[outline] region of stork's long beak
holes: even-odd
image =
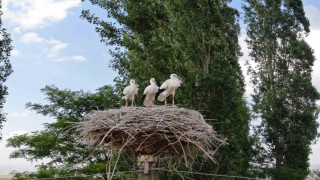
[[[177,78],[182,82],[183,82],[183,79],[180,77]]]

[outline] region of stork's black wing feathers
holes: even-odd
[[[166,90],[164,89],[160,89],[159,87],[158,93],[157,91],[155,99],[157,99],[160,94]]]
[[[146,94],[144,94],[142,100],[142,105],[146,97]]]

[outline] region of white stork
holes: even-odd
[[[136,80],[130,80],[130,85],[126,87],[123,91],[124,96],[121,98],[126,100],[126,108],[128,105],[128,99],[131,99],[132,101],[131,107],[132,106],[133,107],[134,102],[134,98],[138,91],[138,86],[135,81]]]
[[[151,78],[150,81],[150,85],[145,88],[143,96],[143,105],[146,106],[153,106],[154,104],[155,97],[157,92],[158,92],[159,87],[158,87],[154,78]]]
[[[174,107],[174,98],[175,92],[178,87],[180,87],[181,82],[182,84],[182,79],[175,74],[171,74],[170,77],[171,78],[167,80],[161,85],[159,90],[156,96],[156,98],[157,100],[162,102],[165,101],[165,106],[167,103],[166,98],[170,95],[172,94],[173,100],[172,102]]]

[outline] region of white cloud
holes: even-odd
[[[243,75],[244,75],[246,87],[245,97],[247,97],[249,102],[250,101],[252,100],[251,96],[253,93],[253,86],[251,82],[250,81],[250,75],[247,74],[247,69],[249,68],[245,65],[247,60],[252,64],[253,62],[249,60],[251,59],[249,55],[249,50],[247,47],[247,43],[246,45],[245,39],[248,37],[244,34],[242,34],[239,38],[239,44],[241,48],[241,50],[243,54],[244,55],[239,58],[239,63],[241,67]]]
[[[77,61],[86,61],[87,60],[84,56],[80,55],[74,55],[76,56],[72,56],[71,59]]]
[[[53,23],[56,23],[66,18],[69,12],[69,9],[80,6],[81,2],[80,0],[22,0],[3,0],[3,10],[4,14],[3,19],[12,25],[16,25],[24,29],[32,29],[44,27],[49,25]]]
[[[30,132],[23,130],[20,131],[11,131],[9,134],[9,138],[12,137],[22,135]]]
[[[17,135],[21,135],[27,133],[28,133],[28,131],[24,131],[22,130],[20,131],[12,131],[8,133],[9,134],[3,136],[3,140],[1,141],[0,142],[0,147],[1,151],[0,156],[0,175],[9,175],[10,172],[14,170],[22,172],[25,171],[30,171],[32,172],[36,170],[36,169],[33,164],[29,162],[24,159],[18,158],[20,159],[10,159],[9,156],[11,152],[15,150],[15,149],[10,147],[6,147],[8,137],[9,138]]]
[[[87,60],[84,56],[80,55],[74,55],[76,56],[68,57],[62,57],[54,59],[55,62],[58,62],[71,61],[71,60],[76,61],[83,62]]]
[[[25,34],[20,38],[20,41],[26,43],[41,42],[43,41],[43,38],[38,36],[40,35],[36,34],[38,33],[33,32],[29,32]]]
[[[10,113],[9,112],[8,117],[23,118],[27,117],[35,113],[31,112],[32,111],[25,111],[23,112],[16,112]]]
[[[55,62],[60,62],[67,61],[69,59],[66,57],[62,57],[54,59]]]
[[[320,30],[317,30],[311,29],[311,33],[310,34],[306,39],[306,40],[311,47],[313,48],[316,59],[317,59],[315,63],[313,68],[312,81],[315,87],[320,91],[320,55],[320,41],[319,43],[320,35]]]
[[[309,5],[304,7],[306,15],[308,18],[310,22],[312,30],[313,29],[319,29],[320,27],[320,23],[319,19],[320,13],[319,8],[318,10],[315,6],[311,5]]]
[[[20,52],[16,49],[14,49],[11,51],[11,55],[14,56],[20,55]]]
[[[311,26],[311,31],[309,35],[306,39],[306,40],[311,47],[313,48],[315,57],[317,59],[314,65],[313,70],[312,82],[316,88],[320,91],[320,47],[320,40],[319,42],[320,36],[320,23],[318,19],[318,18],[320,15],[320,11],[314,6],[310,5],[305,7],[306,16],[307,16],[310,22]]]
[[[74,61],[78,61],[82,62],[87,60],[84,56],[80,55],[66,56],[61,56],[62,53],[61,53],[66,47],[67,49],[68,44],[60,41],[51,37],[52,38],[48,39],[47,40],[39,36],[37,33],[33,32],[29,32],[25,34],[20,38],[20,42],[28,43],[37,42],[43,42],[50,46],[50,47],[46,49],[47,55],[48,58],[53,59],[55,59],[53,61],[57,62],[61,62],[73,60]],[[12,55],[17,55],[20,53],[16,50],[12,50]]]
[[[19,27],[15,27],[13,30],[13,32],[19,34],[21,32],[21,28]]]
[[[312,154],[310,154],[309,159],[310,157],[310,161],[309,161],[312,167],[313,166],[318,166],[319,169],[320,163],[320,144],[318,143],[319,144],[315,144],[311,145]]]
[[[49,39],[51,40],[47,40],[48,43],[53,45],[53,47],[49,49],[47,57],[48,56],[50,58],[55,58],[59,57],[61,50],[67,47],[69,45],[66,43],[64,43],[60,41],[53,38]]]

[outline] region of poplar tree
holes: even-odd
[[[246,4],[243,7],[245,11],[245,21],[247,24],[247,43],[250,50],[250,54],[252,63],[249,67],[249,71],[254,85],[253,103],[253,111],[261,120],[261,125],[257,127],[256,134],[262,137],[262,146],[266,153],[266,167],[270,169],[271,174],[274,179],[304,179],[309,173],[308,169],[309,165],[308,161],[308,157],[311,151],[310,146],[313,140],[316,138],[318,125],[316,121],[318,114],[316,102],[319,98],[319,94],[311,82],[312,69],[315,59],[313,51],[304,39],[310,31],[309,27],[310,25],[303,8],[303,4],[301,0],[245,0]]]
[[[217,154],[217,164],[206,162],[199,165],[204,160],[200,159],[193,169],[201,172],[237,175],[246,175],[249,165],[252,141],[249,137],[249,113],[243,98],[244,90],[244,83],[242,73],[237,59],[241,55],[238,42],[239,30],[238,18],[239,14],[236,10],[228,6],[229,0],[183,0],[177,1],[155,0],[143,0],[138,2],[129,0],[112,1],[108,0],[90,0],[91,3],[105,9],[110,19],[96,16],[88,10],[83,12],[82,17],[95,25],[102,41],[109,45],[119,47],[111,53],[113,57],[110,65],[119,73],[122,80],[135,79],[142,89],[148,84],[149,78],[154,77],[159,84],[168,79],[171,73],[176,73],[185,80],[176,94],[177,102],[184,107],[199,110],[204,114],[206,119],[214,119],[214,121],[209,121],[220,134],[227,139],[228,145],[221,147]],[[192,178],[208,178],[198,176]]]
[[[3,25],[1,19],[2,14],[3,14],[2,10],[2,6],[0,2],[0,140],[2,139],[1,134],[1,130],[3,126],[2,123],[6,120],[5,115],[6,114],[2,112],[4,103],[5,103],[5,99],[8,94],[7,86],[4,84],[6,81],[8,77],[12,72],[13,71],[11,65],[9,58],[12,50],[11,41],[12,41],[9,33],[7,33],[6,29],[2,27]]]

